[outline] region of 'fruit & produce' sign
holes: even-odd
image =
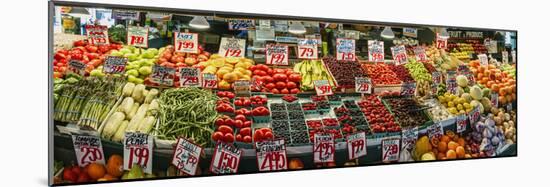
[[[372,40],[368,40],[368,53],[369,61],[372,62],[384,62],[384,45],[383,41]]]
[[[350,160],[359,158],[367,155],[367,141],[366,137],[365,132],[359,132],[357,133],[348,135],[346,138],[347,142],[348,152],[348,159]]]
[[[130,170],[134,163],[140,166],[144,169],[145,173],[152,173],[152,160],[153,156],[152,152],[153,144],[153,138],[147,134],[130,132],[126,132],[124,140],[124,170]]]
[[[276,45],[267,45],[266,48],[266,64],[271,65],[287,65],[289,64],[288,59],[288,46],[286,45],[282,45],[278,44]]]
[[[80,167],[84,167],[91,163],[105,164],[104,154],[100,138],[98,136],[84,135],[72,135],[73,144],[75,151],[77,162]]]
[[[146,48],[148,47],[148,38],[149,28],[147,27],[129,26],[127,30],[127,44],[130,45],[137,47]]]
[[[218,54],[223,57],[244,57],[246,42],[244,39],[230,38],[228,38],[222,37]]]
[[[201,153],[203,148],[183,138],[179,138],[178,140],[172,160],[172,164],[181,171],[191,176],[195,175],[198,168]]]
[[[86,32],[88,37],[88,41],[93,45],[104,45],[109,44],[108,34],[108,30],[107,26],[101,25],[86,25]]]
[[[216,146],[213,154],[212,159],[210,166],[210,172],[216,174],[220,174],[237,173],[239,165],[240,160],[242,155],[242,150],[238,149],[231,145],[222,142],[218,142]]]
[[[337,38],[336,43],[336,52],[337,60],[350,61],[355,61],[356,57],[355,50],[355,40],[351,39]]]
[[[298,39],[298,58],[301,59],[318,59],[318,44],[316,39]]]
[[[333,134],[329,134],[315,133],[314,136],[314,144],[313,151],[314,163],[327,163],[334,162],[335,151],[335,147],[334,138]]]
[[[180,52],[188,53],[192,53],[194,54],[198,53],[198,34],[194,33],[179,32],[175,32],[174,35],[174,41],[175,51]]]
[[[256,142],[255,148],[256,150],[256,157],[259,171],[268,171],[287,170],[287,165],[286,146],[283,138],[278,140]]]

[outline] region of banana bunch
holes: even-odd
[[[294,65],[293,71],[296,72],[300,73],[301,77],[302,77],[300,87],[302,91],[313,90],[314,88],[314,80],[328,80],[331,86],[335,86],[333,79],[329,75],[327,69],[325,68],[320,60],[305,60],[303,61]]]

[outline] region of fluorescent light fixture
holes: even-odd
[[[391,29],[391,27],[386,26],[382,32],[381,33],[381,37],[388,39],[392,39],[396,36],[395,35]]]
[[[86,8],[78,7],[72,7],[70,11],[69,10],[68,14],[74,17],[78,17],[86,15],[89,15],[89,13]]]
[[[446,28],[441,28],[439,35],[440,37],[446,39],[450,37],[449,33],[448,33]]]
[[[194,16],[194,18],[189,22],[189,26],[194,27],[192,28],[202,29],[206,29],[210,27],[210,25],[204,16]]]
[[[295,34],[302,34],[306,33],[306,29],[304,25],[300,24],[302,23],[298,21],[292,21],[288,29],[289,32]]]

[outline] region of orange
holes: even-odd
[[[459,144],[453,141],[450,141],[447,146],[448,150],[451,150],[456,151],[456,149],[459,145]]]
[[[94,163],[90,163],[87,168],[87,172],[90,178],[94,180],[96,180],[103,177],[104,176],[106,172],[104,167],[102,164]]]
[[[447,143],[451,141],[451,138],[449,136],[445,135],[444,134],[441,138],[441,141]]]
[[[445,153],[447,150],[447,144],[444,142],[442,141],[438,143],[438,147],[436,148],[438,148],[438,152]]]
[[[115,154],[111,156],[110,156],[107,163],[106,167],[106,171],[108,174],[109,175],[113,177],[119,177],[123,175],[123,158],[119,155]]]
[[[456,159],[457,156],[455,151],[453,150],[448,150],[446,156],[447,159]]]
[[[458,158],[464,158],[465,156],[465,151],[464,147],[460,146],[459,145],[456,149],[456,154]]]
[[[465,140],[463,138],[459,138],[457,141],[458,144],[463,147],[465,146]]]
[[[445,159],[446,155],[442,152],[441,152],[437,154],[437,160],[443,160],[444,157]]]

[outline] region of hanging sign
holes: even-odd
[[[465,131],[467,126],[468,120],[467,116],[465,114],[461,114],[459,115],[458,115],[456,119],[456,123],[457,133],[460,133]]]
[[[229,19],[227,20],[228,24],[228,29],[231,30],[254,30],[255,26],[255,20],[253,19]]]
[[[447,38],[442,37],[438,34],[440,33],[436,33],[436,45],[438,49],[446,49],[447,47]]]
[[[103,72],[107,74],[121,74],[125,72],[126,62],[127,64],[128,59],[125,57],[111,56],[107,56],[105,59],[104,65],[103,68]]]
[[[173,165],[182,172],[191,176],[195,175],[199,165],[200,157],[203,148],[183,138],[179,138],[177,142],[173,157],[172,158],[172,165]]]
[[[222,37],[218,54],[223,57],[244,57],[246,42],[246,40],[242,39],[232,38],[228,38]]]
[[[239,165],[243,150],[238,149],[231,145],[219,141],[215,147],[210,166],[210,172],[217,174],[222,174],[237,173]]]
[[[503,52],[502,50],[502,61],[504,64],[508,64],[508,57],[509,59],[508,51],[504,50]]]
[[[480,114],[480,107],[478,106],[476,106],[473,110],[468,113],[468,117],[470,122],[471,127],[472,126],[479,120],[481,112]]]
[[[384,62],[384,45],[383,41],[372,40],[368,40],[368,53],[369,61],[372,62]]]
[[[356,93],[372,94],[372,83],[370,79],[371,78],[363,77],[355,77],[355,89]]]
[[[397,161],[399,160],[400,146],[400,139],[398,138],[388,138],[382,140],[382,161],[385,162]]]
[[[178,52],[191,53],[195,54],[198,53],[198,34],[196,33],[176,32],[174,34],[174,43],[175,51]]]
[[[89,43],[93,45],[104,45],[109,44],[109,39],[108,30],[107,26],[101,25],[87,25],[85,26],[86,30],[86,35],[87,33]]]
[[[259,26],[260,30],[264,30],[271,29],[271,20],[261,19],[259,21]]]
[[[489,63],[488,60],[488,58],[486,54],[480,54],[478,55],[477,55],[480,62],[480,65],[487,67]]]
[[[149,48],[148,47],[149,28],[147,27],[129,26],[127,30],[127,44],[130,45],[137,47],[145,48]]]
[[[112,11],[112,18],[118,20],[132,20],[136,21],[139,20],[140,15],[138,11],[122,10],[118,10],[116,9]]]
[[[318,59],[318,47],[317,40],[313,39],[299,39],[298,42],[298,58],[301,59]]]
[[[334,138],[333,134],[327,134],[315,133],[314,136],[314,144],[313,151],[314,163],[327,163],[334,162],[335,148]]]
[[[140,166],[144,169],[145,173],[152,173],[152,164],[153,154],[152,150],[153,146],[153,137],[147,134],[130,132],[126,132],[124,140],[124,170],[130,170],[135,163]]]
[[[84,76],[86,72],[85,70],[87,65],[84,63],[78,60],[72,60],[72,59],[69,61],[68,68],[69,71],[79,75]]]
[[[202,87],[205,88],[212,89],[216,89],[218,87],[217,78],[215,74],[207,73],[203,73],[202,76]]]
[[[271,65],[288,65],[288,47],[287,45],[277,44],[271,44],[266,46],[266,64]]]
[[[336,52],[337,60],[346,61],[355,61],[356,57],[355,50],[355,40],[351,39],[337,38],[336,41]]]
[[[404,128],[402,131],[402,138],[401,149],[404,150],[412,150],[418,138],[418,127],[410,127],[408,128]]]
[[[101,142],[101,140],[98,136],[78,135],[72,135],[73,144],[77,160],[77,164],[81,167],[84,167],[91,163],[105,164],[104,154]]]
[[[420,46],[417,46],[413,48],[415,55],[417,61],[427,61],[427,58],[424,48]]]
[[[444,133],[443,128],[440,122],[435,122],[435,123],[427,127],[428,136],[430,139],[434,137],[439,138],[444,135],[442,134]]]
[[[417,38],[417,36],[418,32],[416,28],[410,28],[404,27],[403,30],[403,35],[405,36]]]
[[[351,134],[346,137],[348,152],[348,159],[350,160],[359,158],[367,155],[367,141],[365,132],[360,132],[352,134]]]
[[[280,139],[278,140],[255,142],[256,156],[259,171],[270,171],[287,170],[288,166],[287,161],[286,151],[286,147],[284,139]]]
[[[175,68],[172,68],[158,65],[154,65],[153,68],[151,76],[150,74],[151,82],[161,85],[166,86],[173,86],[174,84]]]
[[[184,67],[179,69],[180,76],[179,81],[180,79],[180,87],[197,87],[201,86],[200,83],[200,68]]]
[[[333,92],[331,87],[328,81],[329,80],[314,80],[314,84],[316,93],[318,96],[322,96],[333,95]]]
[[[392,55],[396,65],[399,65],[404,64],[408,62],[408,57],[406,51],[406,49],[404,45],[401,45],[397,46],[391,47]]]

